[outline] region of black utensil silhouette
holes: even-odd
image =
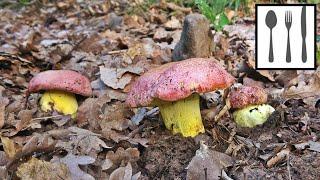
[[[277,17],[274,11],[273,10],[269,10],[266,16],[265,22],[267,26],[270,30],[270,37],[269,54],[269,62],[273,62],[274,61],[273,48],[272,33],[272,29],[276,26],[277,22]]]
[[[286,11],[285,14],[285,25],[287,29],[288,36],[287,41],[287,47],[286,58],[286,62],[289,62],[287,63],[291,62],[291,56],[290,41],[290,30],[292,23],[292,12],[290,11]]]
[[[306,30],[306,6],[303,6],[301,14],[301,27],[302,43],[302,61],[305,63],[307,60],[306,43],[306,41],[305,43],[307,33]]]

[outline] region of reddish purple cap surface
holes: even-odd
[[[28,93],[33,93],[37,92],[41,90],[60,90],[77,94],[84,96],[90,96],[92,95],[92,91],[90,82],[88,78],[84,76],[77,72],[69,70],[49,70],[40,73],[33,77],[29,83],[28,89]]]
[[[229,95],[231,107],[236,109],[243,108],[249,105],[256,105],[263,104],[267,102],[267,94],[265,90],[264,89],[260,87],[241,86],[237,88],[236,88],[231,91]]]
[[[234,81],[234,77],[232,76],[219,65],[215,61],[214,59],[197,58],[193,58],[177,62],[172,62],[150,70],[137,79],[137,80],[133,85],[129,93],[126,101],[131,107],[146,106],[150,105],[154,100],[175,101],[186,98],[193,93],[202,93],[226,88],[232,85]]]

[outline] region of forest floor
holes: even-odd
[[[210,173],[209,179],[283,179],[318,179],[320,174],[320,77],[320,69],[309,71],[294,70],[290,71],[254,71],[255,16],[253,10],[247,14],[240,13],[232,17],[232,24],[224,26],[222,31],[212,31],[214,36],[214,48],[212,55],[227,71],[235,77],[237,82],[246,85],[254,84],[265,88],[269,95],[268,103],[273,106],[276,110],[264,125],[251,129],[238,127],[234,121],[230,112],[226,112],[217,122],[213,119],[222,108],[221,92],[211,92],[201,96],[201,111],[206,132],[194,138],[185,138],[179,135],[173,135],[166,129],[156,108],[131,109],[124,102],[132,84],[137,77],[152,68],[171,61],[172,52],[180,37],[185,16],[198,10],[170,3],[156,4],[146,7],[124,1],[68,1],[34,3],[21,7],[0,9],[0,129],[1,135],[0,158],[0,177],[11,179],[23,178],[56,179],[187,179],[201,179]],[[40,72],[52,69],[68,69],[77,71],[90,79],[94,95],[88,98],[77,96],[79,107],[76,120],[53,112],[44,112],[40,110],[38,102],[42,93],[31,94],[25,107],[27,87],[31,78]],[[200,165],[213,163],[213,167],[204,167]],[[202,153],[207,154],[202,160],[198,155]],[[318,18],[318,26],[320,19],[320,12]]]

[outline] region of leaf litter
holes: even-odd
[[[225,27],[221,33],[212,30],[214,45],[213,56],[243,85],[257,85],[269,91],[269,102],[276,110],[266,124],[255,129],[248,129],[237,127],[228,111],[221,113],[224,98],[221,92],[213,92],[209,95],[203,95],[201,106],[206,132],[194,139],[182,138],[165,130],[157,108],[129,109],[125,104],[126,95],[135,79],[151,68],[172,61],[172,52],[180,39],[185,15],[199,10],[182,6],[184,4],[162,1],[146,8],[142,1],[74,1],[56,2],[46,1],[33,1],[20,9],[9,9],[14,3],[0,10],[0,57],[0,127],[1,134],[0,173],[1,177],[19,177],[23,179],[45,178],[84,179],[188,179],[204,177],[215,179],[254,179],[261,178],[286,179],[290,175],[292,179],[314,179],[319,176],[319,169],[317,165],[320,161],[319,150],[320,117],[319,112],[319,69],[312,71],[258,71],[254,69],[254,22],[252,17],[245,17],[243,11],[236,12],[239,17],[234,16],[234,11],[228,9],[228,16],[235,18],[234,23]],[[75,120],[52,113],[41,112],[37,104],[42,93],[31,95],[25,108],[26,89],[31,78],[38,73],[50,69],[71,69],[81,73],[90,79],[94,92],[94,96],[87,98],[77,97],[80,106]],[[216,114],[220,114],[219,121],[214,121]],[[254,8],[254,2],[247,5]],[[40,176],[34,178],[34,171]]]

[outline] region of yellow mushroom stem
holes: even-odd
[[[185,137],[193,137],[205,131],[202,121],[200,111],[199,98],[199,94],[194,94],[184,99],[173,102],[166,102],[162,101],[155,104],[159,107],[161,115],[164,121],[164,123],[167,129],[172,130],[173,134],[180,133]]]
[[[75,118],[77,113],[78,105],[75,95],[72,93],[67,92],[63,91],[55,90],[49,90],[51,91],[46,91],[41,98],[40,101],[41,110],[45,111],[46,112],[54,110],[65,115],[71,115],[72,118]]]

